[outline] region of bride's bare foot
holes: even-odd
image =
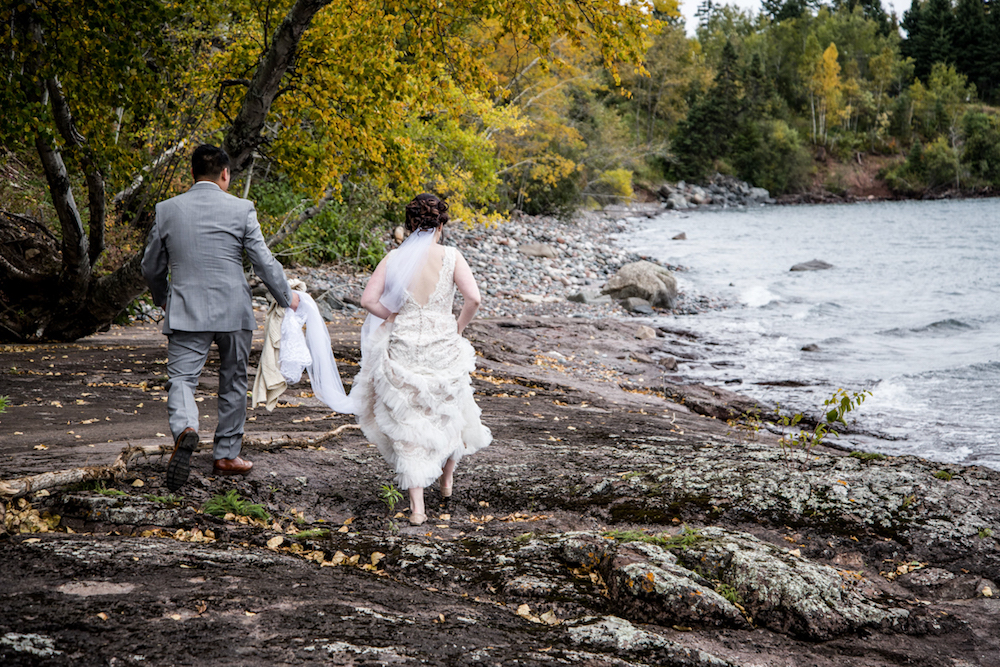
[[[438,481],[439,484],[440,494],[442,498],[450,498],[452,494],[453,482],[453,475],[456,465],[456,461],[449,459],[444,467],[443,472]]]

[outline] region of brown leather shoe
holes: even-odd
[[[214,463],[213,472],[218,475],[248,475],[253,466],[252,462],[237,457],[232,459],[216,459]]]
[[[198,432],[189,426],[177,437],[174,450],[168,463],[166,478],[166,486],[172,492],[180,489],[187,481],[190,470],[190,455],[197,448],[199,441]]]

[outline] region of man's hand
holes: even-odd
[[[297,311],[299,304],[299,296],[296,291],[292,291],[292,298],[291,296],[290,306],[293,311]]]

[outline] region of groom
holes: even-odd
[[[215,475],[247,475],[254,464],[239,457],[247,407],[247,365],[255,322],[251,300],[251,293],[243,272],[243,252],[280,307],[298,308],[298,296],[290,290],[282,268],[266,246],[252,202],[227,194],[230,181],[230,159],[223,149],[207,144],[199,146],[192,155],[193,186],[185,193],[156,204],[154,225],[141,264],[155,304],[165,310],[163,332],[168,338],[168,420],[176,444],[167,469],[166,488],[175,492],[188,480],[190,456],[197,447],[199,406],[193,395],[212,343],[217,344],[220,360],[218,400],[218,423],[214,440]]]

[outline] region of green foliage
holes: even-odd
[[[380,501],[386,505],[390,514],[394,512],[396,505],[403,500],[403,496],[399,489],[394,484],[390,483],[380,486],[379,497]]]
[[[735,417],[726,421],[730,429],[729,434],[735,433],[738,441],[743,442],[756,442],[759,437],[759,431],[764,427],[759,406],[755,407],[742,413],[739,417]]]
[[[953,478],[953,474],[945,470],[940,470],[934,473],[934,477],[946,481],[951,481]]]
[[[142,497],[149,501],[175,507],[183,504],[184,500],[183,496],[172,494],[162,495],[164,496],[150,494],[146,494]]]
[[[92,490],[101,495],[113,497],[117,497],[128,496],[128,493],[120,490],[106,487],[104,481],[99,481]]]
[[[244,516],[266,522],[271,520],[269,513],[259,504],[255,504],[241,498],[235,489],[231,489],[223,495],[216,495],[204,504],[202,508],[203,512],[221,518],[228,514],[233,514],[239,516]]]
[[[344,187],[342,201],[331,202],[318,214],[303,224],[294,235],[274,249],[277,255],[288,260],[308,264],[328,262],[348,262],[363,268],[373,269],[383,257],[385,250],[383,237],[387,228],[386,204],[370,186],[349,185]],[[278,177],[251,186],[250,198],[256,202],[263,232],[268,236],[278,233],[284,225],[298,217],[305,208],[313,203],[308,195],[295,189],[286,178]]]
[[[316,539],[324,538],[330,535],[330,530],[317,528],[318,529],[311,529],[299,532],[291,535],[292,538],[297,540]]]
[[[602,204],[622,202],[631,200],[634,195],[632,184],[632,171],[621,168],[601,172],[589,188],[588,194],[599,199]]]
[[[867,462],[885,460],[886,456],[880,453],[872,452],[864,452],[855,450],[851,452],[849,456]]]
[[[978,535],[980,539],[985,539],[992,536],[993,532],[991,528],[987,527],[979,530]]]
[[[722,582],[718,582],[715,587],[715,591],[721,596],[731,603],[738,606],[742,609],[743,603],[742,597],[737,589],[730,585]]]
[[[798,133],[782,120],[767,120],[759,122],[746,122],[735,140],[732,159],[738,177],[777,194],[800,191],[807,186],[812,165],[811,156],[800,140]]]
[[[668,549],[679,549],[684,550],[705,539],[697,530],[684,526],[681,532],[675,535],[664,533],[651,534],[636,530],[616,530],[606,531],[603,535],[621,542],[642,542],[655,544]]]
[[[0,395],[0,414],[5,413],[9,405],[9,396],[5,395]]]
[[[869,390],[850,393],[843,389],[838,389],[832,396],[824,401],[823,420],[818,422],[811,432],[800,429],[796,434],[786,434],[778,441],[788,462],[791,453],[797,446],[807,455],[830,434],[839,437],[839,433],[831,427],[837,424],[847,426],[845,415],[858,408],[871,393]],[[800,413],[789,415],[781,415],[779,406],[775,409],[778,416],[776,423],[786,429],[796,429],[805,417]]]

